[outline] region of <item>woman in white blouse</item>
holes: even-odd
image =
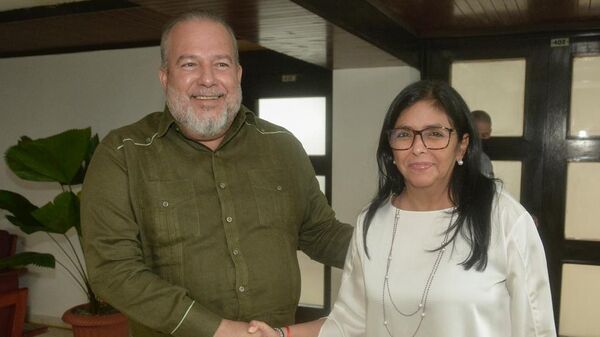
[[[503,191],[500,183],[481,174],[480,165],[481,145],[472,123],[468,107],[458,93],[444,82],[420,81],[405,88],[393,101],[384,120],[377,153],[379,169],[379,187],[376,196],[359,217],[346,261],[339,295],[329,316],[321,320],[274,329],[261,322],[251,322],[250,333],[257,331],[272,337],[415,337],[545,337],[556,336],[550,290],[544,250],[532,218],[520,204]]]

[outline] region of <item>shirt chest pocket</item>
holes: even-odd
[[[284,170],[276,169],[262,169],[248,171],[249,178],[257,207],[260,225],[271,227],[289,232],[290,230],[294,230],[301,220],[300,206],[303,202],[294,203],[294,198],[295,194],[292,182]]]
[[[146,185],[146,193],[142,193],[141,198],[143,220],[142,227],[143,234],[150,245],[157,247],[181,244],[186,237],[195,236],[198,228],[199,218],[195,193],[192,181],[188,180],[178,180],[174,181],[160,181],[148,182]]]

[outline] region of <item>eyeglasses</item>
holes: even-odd
[[[425,147],[430,150],[439,150],[448,147],[453,129],[445,127],[431,127],[420,130],[415,130],[405,127],[393,129],[388,131],[388,139],[390,147],[395,150],[408,150],[413,146],[416,135],[419,135]]]

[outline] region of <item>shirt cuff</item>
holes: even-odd
[[[207,309],[198,303],[193,301],[184,313],[180,321],[171,333],[172,336],[179,337],[213,336],[218,327],[221,322],[222,318]]]

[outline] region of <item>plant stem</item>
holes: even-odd
[[[57,247],[61,250],[63,254],[71,263],[71,264],[77,271],[81,278],[85,280],[86,278],[82,270],[80,270],[75,262],[71,256],[67,252],[63,247],[50,233],[46,232],[46,233],[54,242]]]
[[[80,273],[85,282],[87,283],[87,275],[85,269],[81,260],[79,257],[79,255],[75,249],[73,244],[72,243],[72,242],[66,234],[63,234],[63,235],[71,248],[71,249],[73,252],[73,254],[77,260],[77,263],[80,269]]]
[[[85,294],[88,295],[86,288],[82,282],[76,277],[70,269],[66,267],[66,265],[61,262],[59,261],[61,260],[56,259],[55,261],[66,270],[69,274],[75,281]]]

